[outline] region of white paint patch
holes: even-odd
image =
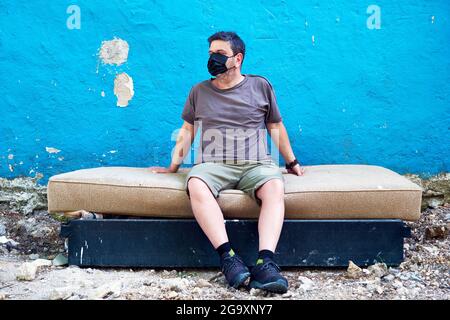
[[[9,169],[12,173],[14,171],[13,167],[10,163],[8,166],[9,166]]]
[[[312,44],[315,45],[315,37],[316,36],[312,35]]]
[[[60,161],[64,160],[64,157],[58,157],[59,162]]]
[[[133,80],[129,75],[125,73],[122,73],[117,75],[114,81],[114,93],[117,97],[117,106],[121,107],[125,107],[128,106],[129,100],[131,100],[134,95],[134,91]]]
[[[49,153],[59,153],[61,150],[51,147],[46,147],[46,151]]]
[[[435,20],[435,16],[432,16],[431,19],[431,23],[434,24]]]
[[[127,61],[128,57],[129,50],[129,46],[127,42],[123,40],[118,38],[114,38],[113,40],[107,41],[103,41],[102,44],[99,55],[101,59],[104,64],[108,64],[115,65],[119,66]]]
[[[106,95],[104,91],[101,91],[101,96],[103,97],[107,96]]]
[[[81,247],[80,256],[80,264],[84,263],[83,262],[83,247]]]
[[[14,156],[13,154],[8,154],[8,159],[11,160],[15,157]]]
[[[119,150],[112,150],[110,151],[108,152],[110,153],[115,153]]]

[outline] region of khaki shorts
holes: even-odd
[[[261,200],[256,195],[256,191],[266,182],[272,179],[281,179],[284,187],[284,177],[279,167],[270,158],[269,160],[253,161],[247,161],[239,163],[225,162],[207,162],[195,164],[187,175],[184,186],[188,196],[190,198],[188,187],[188,182],[191,177],[196,177],[205,182],[211,191],[215,198],[218,198],[220,190],[235,189],[242,190],[255,200],[258,205],[261,206]]]

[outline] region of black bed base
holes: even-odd
[[[68,260],[70,265],[108,267],[136,267],[169,268],[174,267],[191,268],[219,267],[218,255],[194,219],[115,219],[85,220],[73,220],[61,226],[61,236],[68,239]],[[276,263],[284,267],[347,267],[350,259],[359,266],[366,266],[379,262],[383,262],[390,266],[398,266],[403,260],[403,239],[410,236],[410,230],[402,220],[285,220],[275,256]],[[231,245],[249,266],[253,266],[257,257],[258,243],[257,220],[226,220],[226,227]]]

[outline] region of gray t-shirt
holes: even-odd
[[[282,121],[274,91],[269,81],[264,77],[248,74],[242,74],[245,78],[232,88],[220,89],[211,83],[213,78],[201,82],[193,86],[185,103],[181,118],[194,126],[196,131],[200,127],[200,145],[195,163],[244,160],[266,160],[271,159],[268,149],[266,123],[274,123]]]

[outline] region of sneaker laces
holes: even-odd
[[[236,257],[228,257],[224,259],[223,270],[226,273],[238,267],[239,266],[238,262],[240,263],[239,259]]]
[[[279,272],[281,271],[280,267],[273,261],[270,260],[265,263],[264,264],[261,269],[266,270],[264,269],[269,269],[273,270],[274,269]]]

